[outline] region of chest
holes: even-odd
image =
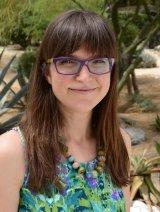
[[[125,211],[124,197],[121,189],[113,185],[110,176],[106,173],[101,174],[95,179],[87,177],[83,179],[76,177],[76,172],[72,169],[70,169],[69,165],[65,163],[59,167],[61,171],[60,175],[62,179],[66,184],[66,186],[64,190],[60,192],[51,184],[52,196],[48,197],[42,194],[34,194],[27,189],[27,187],[22,187],[20,194],[21,196],[19,208],[19,211],[21,211],[21,208],[25,208],[26,210],[37,211],[53,211],[60,211],[64,212],[73,211],[94,211],[98,212],[105,211],[113,212],[118,211]],[[94,160],[92,163],[94,164]]]

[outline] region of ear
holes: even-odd
[[[49,84],[52,84],[51,81],[52,83],[51,78],[50,69],[46,69],[44,73],[44,75],[46,79]]]

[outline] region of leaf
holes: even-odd
[[[131,187],[131,199],[132,201],[135,196],[138,190],[143,183],[143,177],[141,176],[135,176],[133,179],[133,181]]]
[[[145,178],[144,179],[149,189],[157,199],[158,202],[160,202],[160,193],[155,187],[151,179],[151,175],[149,176],[145,176]]]
[[[160,143],[156,142],[156,149],[158,153],[159,155],[160,153]]]
[[[143,182],[143,183],[139,189],[142,196],[148,206],[151,207],[151,202],[149,194],[149,190],[146,184]]]
[[[16,77],[12,77],[14,78],[10,80],[4,87],[0,93],[0,100],[3,98],[10,89],[12,85],[16,80],[18,77],[18,75],[14,76]]]
[[[152,166],[157,165],[159,164],[160,166],[160,156],[156,156],[158,157],[155,157],[149,160],[147,160],[146,164],[148,168]]]
[[[24,85],[26,86],[23,86],[21,90],[17,92],[13,98],[12,97],[11,101],[6,104],[5,107],[9,108],[14,106],[27,92],[28,86],[28,84]]]
[[[16,57],[15,54],[8,63],[2,70],[0,74],[0,85],[2,83],[4,78],[6,74],[9,69],[10,66]]]

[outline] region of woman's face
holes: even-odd
[[[54,64],[52,63],[49,70],[46,74],[46,78],[49,84],[50,83],[51,84],[53,92],[56,97],[59,101],[61,107],[65,109],[70,110],[74,112],[89,112],[104,98],[107,93],[109,89],[110,83],[110,73],[99,75],[93,74],[89,72],[87,66],[84,65],[78,75],[64,75],[57,73],[56,69]],[[93,55],[87,52],[84,48],[80,48],[80,49],[76,51],[71,55],[80,59],[88,59],[92,57]]]

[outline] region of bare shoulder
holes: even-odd
[[[129,134],[124,130],[126,129],[120,128],[121,133],[127,148],[129,155],[131,155],[131,138]]]
[[[24,170],[24,148],[22,144],[19,136],[17,132],[13,130],[11,130],[6,132],[1,135],[0,136],[0,161],[4,161],[2,162],[4,163],[12,165],[16,165],[16,168],[19,169],[19,173],[20,175]],[[22,172],[21,171],[22,169]]]
[[[0,198],[0,211],[17,211],[19,202],[19,192],[23,182],[25,169],[24,160],[24,153],[23,146],[21,143],[19,136],[16,131],[10,130],[0,136]]]

